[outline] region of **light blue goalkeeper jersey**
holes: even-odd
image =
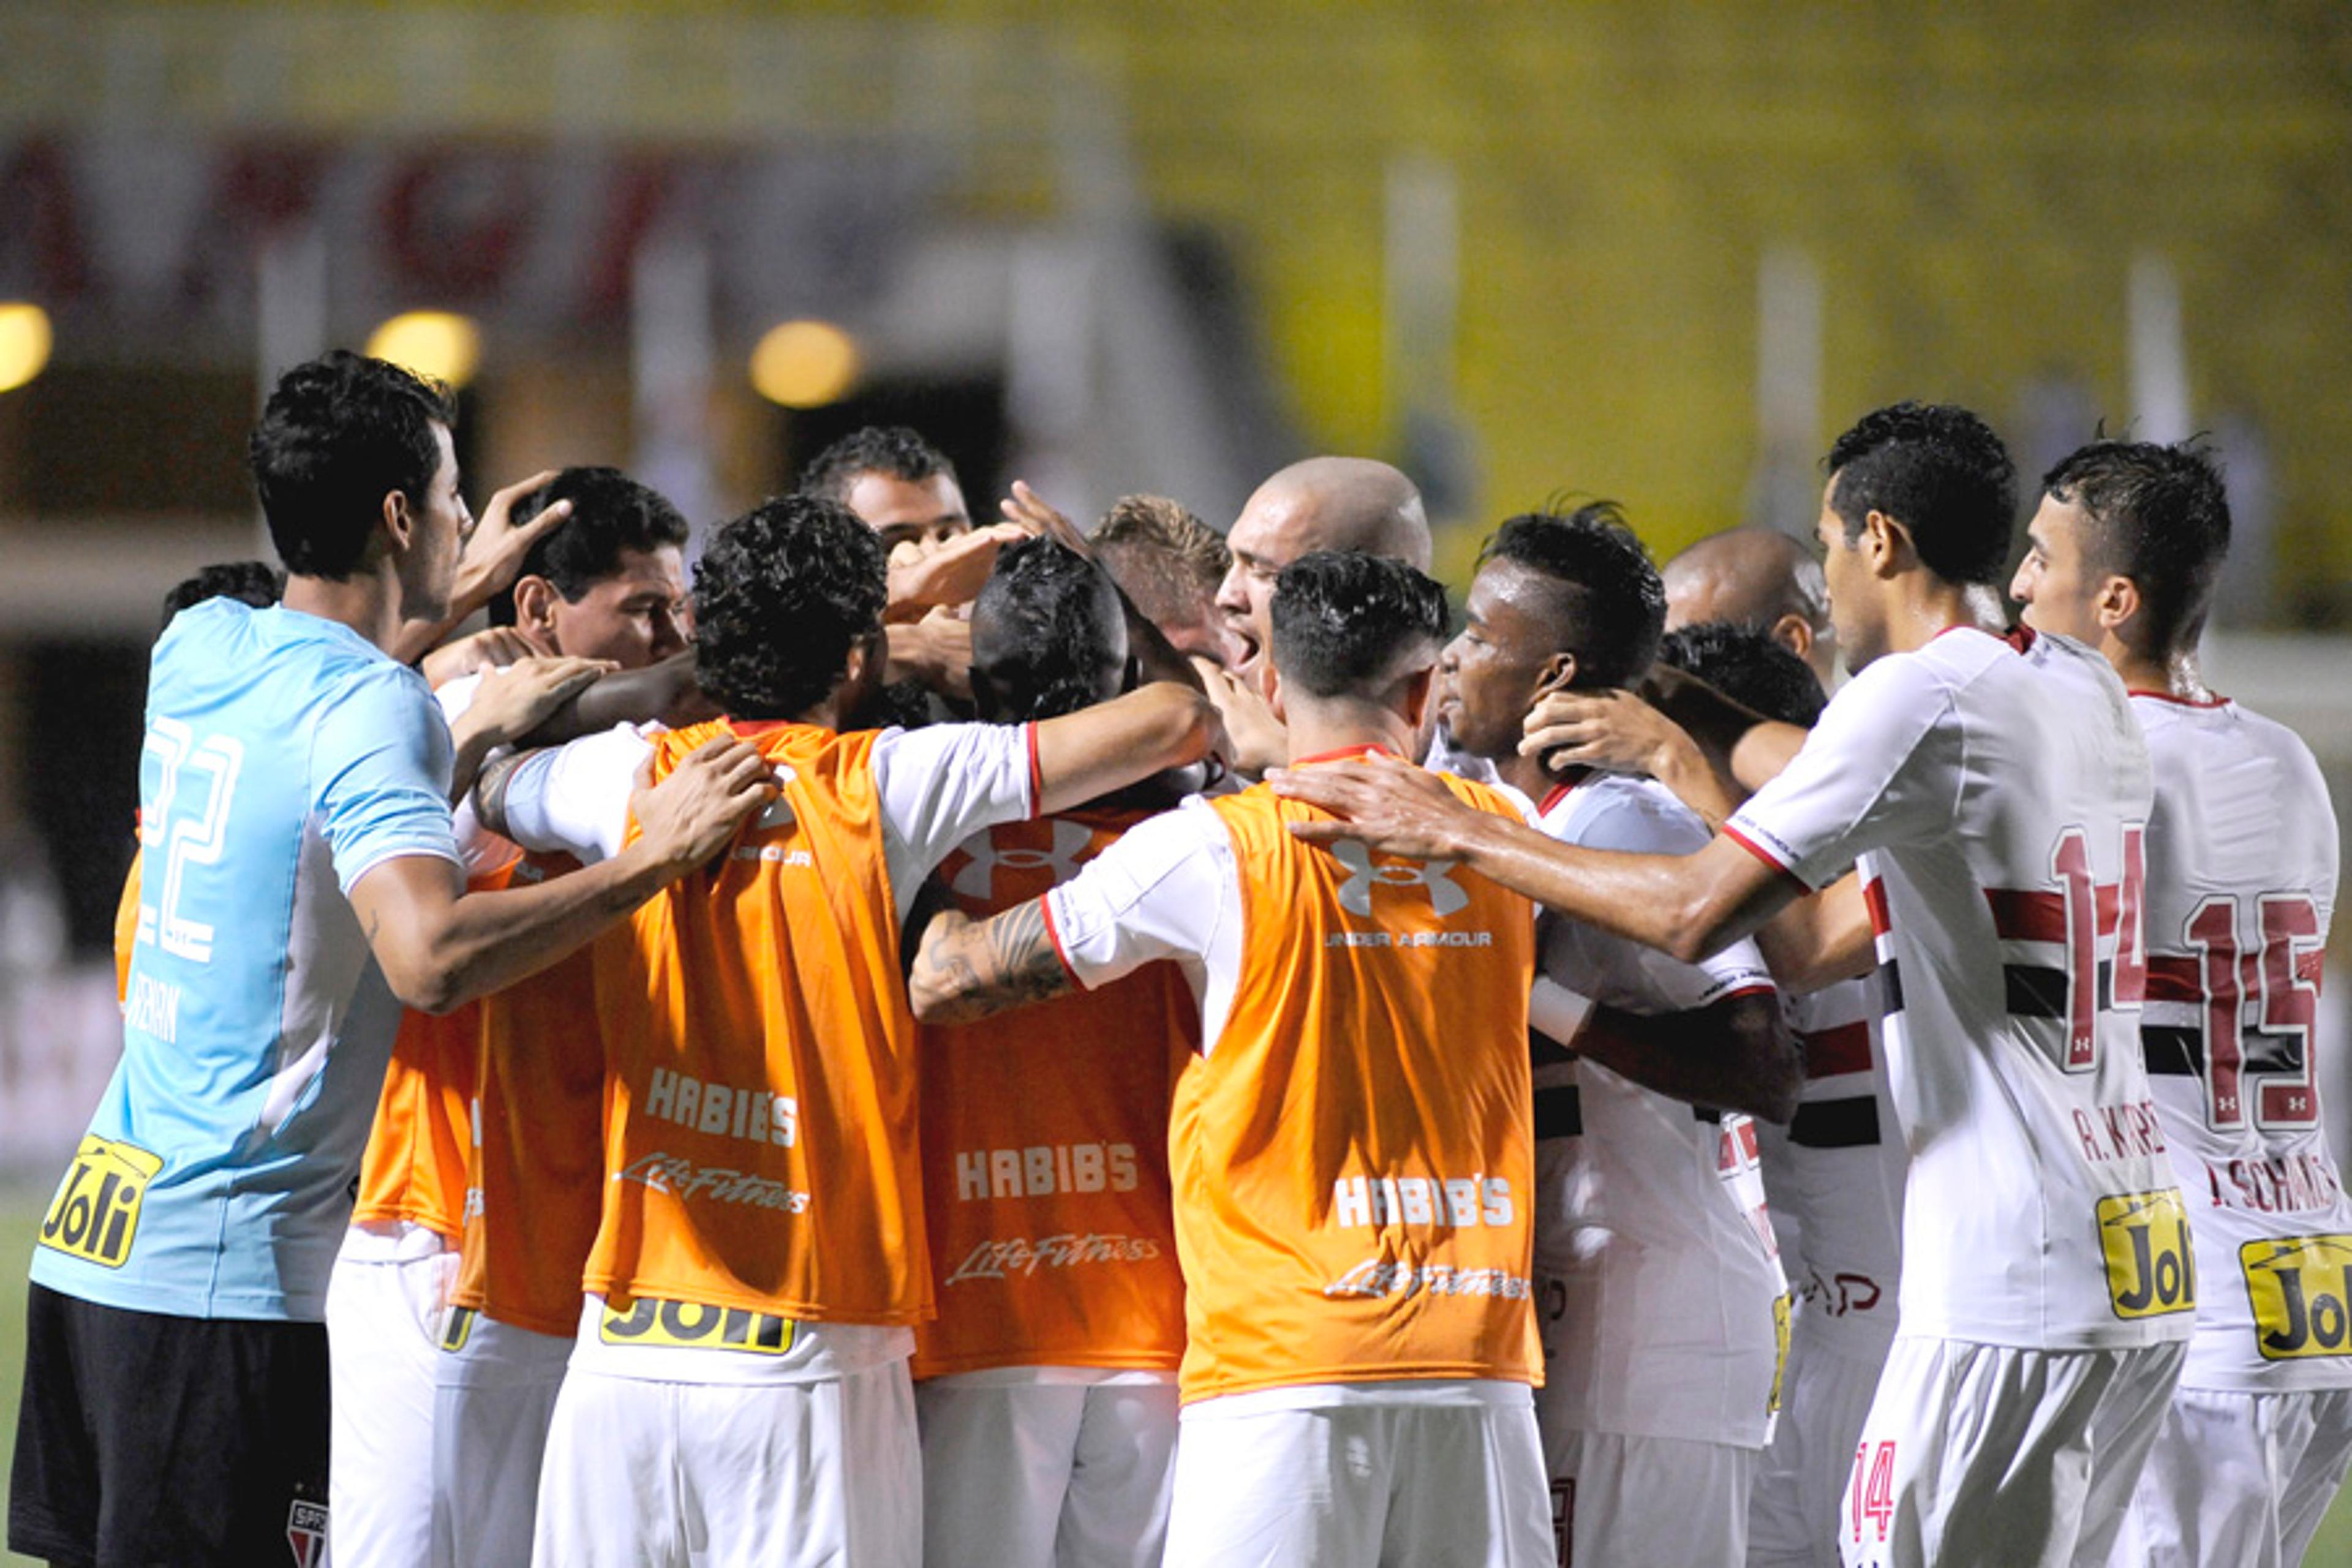
[[[123,1056],[42,1226],[31,1278],[57,1291],[119,1308],[194,1317],[318,1321],[399,1015],[345,895],[364,872],[395,856],[458,857],[446,795],[453,763],[449,731],[423,679],[341,625],[297,612],[214,599],[177,616],[153,652],[141,772],[142,893],[126,1005]]]

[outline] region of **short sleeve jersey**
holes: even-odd
[[[1758,1158],[1750,1117],[1702,1110],[1641,1087],[1591,1060],[1538,1065],[1536,1248],[1540,1271],[1560,1281],[1567,1296],[1547,1345],[1549,1407],[1576,1430],[1758,1447],[1769,1438],[1785,1280],[1753,1174]],[[1695,966],[1577,922],[1546,917],[1538,963],[1542,976],[1590,1000],[1643,1014],[1696,1009],[1734,994],[1772,992],[1774,984],[1753,942],[1740,942]],[[1539,806],[1538,826],[1559,842],[1611,851],[1687,855],[1708,842],[1704,824],[1653,780],[1595,773],[1555,790]]]
[[[1187,1289],[1183,1398],[1413,1381],[1532,1383],[1538,1363],[1530,1281],[1532,1158],[1525,1010],[1533,957],[1533,913],[1526,900],[1449,863],[1392,861],[1352,841],[1310,847],[1286,826],[1322,814],[1259,786],[1145,822],[1047,897],[1048,927],[1080,984],[1099,986],[1153,959],[1173,958],[1197,978],[1205,1051],[1178,1084],[1169,1142],[1178,1243]],[[1491,788],[1453,778],[1447,784],[1475,807],[1517,817],[1518,810]]]
[[[2200,1300],[2183,1386],[2263,1394],[2352,1385],[2351,1210],[2326,1141],[2313,1053],[2322,963],[2337,886],[2338,830],[2326,786],[2308,750],[2290,730],[2230,701],[2193,704],[2158,695],[2134,694],[2155,769],[2155,811],[2147,830],[2147,997],[2142,1030],[2156,1104],[2192,1218]]]
[[[1786,999],[1785,1011],[1805,1060],[1805,1081],[1797,1112],[1786,1130],[1759,1125],[1763,1177],[1782,1244],[1782,1260],[1801,1305],[1800,1321],[1808,1334],[1852,1347],[1857,1356],[1883,1355],[1899,1323],[1897,1299],[1906,1159],[1873,1029],[1877,988],[1868,979],[1851,979]]]
[[[374,963],[347,896],[352,885],[385,860],[411,855],[458,863],[446,795],[453,756],[447,730],[423,679],[342,626],[281,607],[260,610],[219,598],[177,616],[153,651],[141,772],[142,882],[124,1014],[124,1052],[42,1227],[32,1278],[56,1291],[121,1308],[192,1317],[318,1321],[327,1277],[348,1220],[351,1194],[400,1011]]]
[[[2116,1349],[2187,1338],[2193,1326],[2196,1292],[2183,1209],[2137,1047],[2145,955],[2141,933],[2144,842],[2152,795],[2147,750],[2119,681],[2101,657],[2070,639],[2021,632],[2007,639],[1964,627],[1873,663],[1836,695],[1791,763],[1729,820],[1727,834],[1811,889],[1858,867],[1876,935],[1885,1062],[1909,1154],[1899,1304],[1904,1333],[2036,1350]]]
[[[1192,993],[1175,963],[1157,963],[1107,985],[961,1026],[920,1028],[925,1203],[940,1315],[917,1330],[916,1377],[1050,1367],[1054,1381],[1076,1381],[1087,1371],[1173,1373],[1183,1350],[1182,1292],[1171,1209],[1166,1137],[1173,1083],[1199,1044],[1199,1014]],[[939,869],[949,896],[969,916],[981,920],[1046,892],[1115,843],[1138,813],[1091,811],[997,826],[964,843]]]
[[[900,925],[925,875],[975,830],[1028,816],[1035,795],[1034,730],[968,724],[844,734],[801,723],[720,721],[646,738],[625,731],[574,742],[524,765],[508,787],[508,826],[524,848],[598,858],[635,833],[625,802],[641,762],[660,781],[702,743],[730,734],[759,748],[781,784],[781,796],[708,868],[674,883],[595,944],[595,992],[607,1073],[602,1216],[584,1271],[580,1361],[621,1374],[690,1383],[793,1382],[849,1373],[911,1352],[910,1326],[932,1310],[918,1149],[915,1030],[900,976]]]

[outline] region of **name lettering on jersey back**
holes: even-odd
[[[2327,1158],[2300,1150],[2285,1155],[2255,1159],[2233,1158],[2221,1164],[2206,1163],[2210,1198],[2215,1206],[2246,1209],[2261,1213],[2286,1213],[2333,1207],[2344,1194],[2336,1171]]]
[[[655,1068],[646,1094],[635,1109],[646,1115],[708,1134],[789,1147],[795,1143],[797,1130],[797,1109],[794,1098],[755,1089],[732,1088],[662,1068]]]
[[[1013,1276],[1029,1277],[1043,1269],[1065,1269],[1086,1265],[1145,1262],[1160,1257],[1160,1247],[1152,1238],[1116,1234],[1068,1233],[1037,1238],[1020,1237],[981,1242],[943,1281],[948,1288],[976,1280],[999,1280]]]
[[[1454,1228],[1510,1226],[1516,1219],[1516,1205],[1508,1180],[1476,1173],[1465,1178],[1343,1176],[1335,1183],[1333,1221],[1341,1227],[1416,1225]]]
[[[706,1166],[686,1157],[657,1152],[642,1156],[612,1176],[614,1182],[636,1182],[653,1190],[685,1200],[700,1199],[798,1214],[806,1212],[811,1200],[809,1193],[789,1187],[786,1184],[738,1170]]]
[[[176,1044],[176,1027],[182,995],[181,988],[134,972],[124,1008],[125,1024],[166,1044]]]
[[[1137,1153],[1132,1144],[1076,1143],[958,1152],[954,1160],[959,1200],[968,1202],[1066,1194],[1132,1192],[1139,1183]]]
[[[2099,1107],[2091,1110],[2076,1110],[2072,1113],[2079,1142],[2086,1161],[2095,1163],[2166,1155],[2167,1147],[2153,1100],[2146,1100],[2119,1106]]]

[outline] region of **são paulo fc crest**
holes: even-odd
[[[329,1511],[326,1505],[297,1499],[290,1506],[287,1530],[287,1537],[295,1568],[318,1568],[325,1562]]]

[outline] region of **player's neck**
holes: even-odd
[[[1417,729],[1406,717],[1385,706],[1339,700],[1325,701],[1292,702],[1287,705],[1287,760],[1294,762],[1366,746],[1379,746],[1404,758],[1412,757]]]
[[[361,571],[343,580],[296,574],[289,575],[281,601],[286,608],[343,625],[375,647],[388,652],[394,645],[404,624],[400,586],[391,573]]]
[[[1989,585],[1949,583],[1924,570],[1914,570],[1887,585],[1891,599],[1886,624],[1886,651],[1897,654],[1916,651],[1948,630],[1967,626],[1998,636],[2006,631],[2008,621],[1997,592]]]
[[[2214,696],[2203,679],[2196,645],[2155,656],[2128,647],[2110,636],[2103,640],[2102,649],[2128,691],[2156,693],[2194,702],[2210,702]]]
[[[1522,755],[1515,750],[1506,756],[1488,759],[1501,781],[1531,800],[1541,801],[1559,781],[1547,770],[1540,756]]]

